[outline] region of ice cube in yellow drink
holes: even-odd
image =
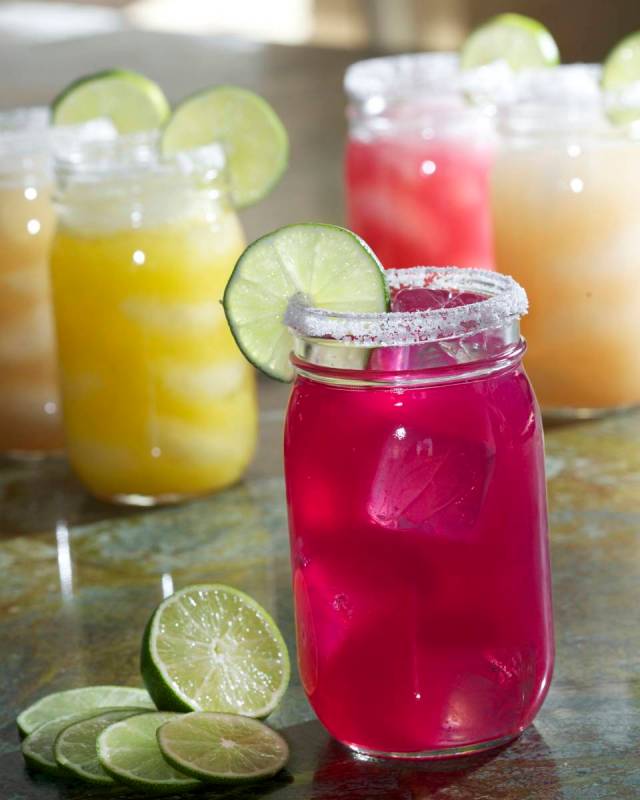
[[[82,187],[63,198],[60,225],[53,247],[52,274],[68,456],[76,473],[96,496],[118,501],[147,504],[170,501],[218,489],[236,481],[247,467],[254,450],[258,423],[253,373],[231,337],[220,303],[224,287],[244,243],[239,221],[229,205],[207,199],[206,193],[152,185],[137,193],[128,185],[121,187],[123,208],[119,208],[113,187]]]

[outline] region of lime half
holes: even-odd
[[[157,731],[160,726],[180,715],[167,712],[153,712],[134,716],[111,725],[99,735],[97,745],[98,758],[104,770],[118,782],[153,794],[176,793],[201,786],[200,782],[180,773],[170,766],[161,754],[157,739]]]
[[[626,37],[614,47],[607,57],[603,65],[602,82],[602,87],[606,93],[607,112],[612,121],[618,124],[625,124],[640,120],[640,31]]]
[[[150,693],[160,708],[179,711],[217,711],[241,714],[251,717],[266,717],[278,704],[287,687],[290,675],[290,664],[286,645],[273,619],[258,603],[244,593],[229,587],[215,584],[191,586],[175,593],[160,604],[149,621],[142,644],[141,661],[142,674]]]
[[[73,82],[56,97],[52,104],[53,120],[55,125],[75,125],[99,118],[107,118],[111,120],[119,133],[124,134],[154,129],[160,127],[170,114],[170,106],[164,94],[158,85],[144,76],[135,72],[119,69],[112,69],[83,77]]]
[[[388,292],[382,266],[367,244],[352,232],[340,227],[323,224],[303,223],[284,227],[259,239],[248,247],[238,260],[224,293],[223,305],[234,338],[247,359],[259,369],[271,377],[285,381],[293,379],[293,369],[288,359],[294,341],[284,322],[284,317],[290,298],[299,293],[314,305],[327,310],[361,312],[383,312],[388,308]]]
[[[68,725],[59,733],[55,741],[54,750],[55,759],[59,767],[72,776],[91,783],[106,784],[114,783],[113,778],[106,773],[99,762],[97,752],[97,740],[102,731],[114,723],[141,713],[146,713],[148,709],[122,708],[103,711],[91,717],[83,719]]]
[[[223,783],[252,781],[272,776],[285,766],[289,753],[287,744],[281,735],[257,720],[235,715],[204,712],[183,715],[166,723],[158,729],[158,742],[165,759],[177,769],[202,781]]]
[[[86,687],[62,691],[48,695],[31,705],[18,716],[17,723],[21,735],[28,735],[41,725],[54,719],[75,714],[87,714],[105,708],[125,706],[155,708],[149,694],[143,689],[121,686],[107,686]]]
[[[495,16],[472,32],[462,46],[460,54],[461,69],[472,69],[498,61],[504,61],[514,70],[553,66],[558,64],[560,59],[557,45],[551,34],[543,24],[524,15],[513,13],[506,13]]]
[[[58,718],[44,723],[37,728],[24,739],[21,746],[24,758],[28,766],[34,769],[54,775],[63,775],[63,771],[57,763],[54,750],[55,742],[59,734],[70,725],[85,718],[90,715],[77,714]]]
[[[164,130],[161,143],[164,156],[172,156],[179,152],[196,149],[218,141],[224,146],[227,156],[232,199],[238,208],[255,203],[269,192],[285,170],[288,158],[288,139],[285,128],[276,113],[264,99],[248,90],[232,86],[220,86],[205,90],[187,99],[175,108]]]

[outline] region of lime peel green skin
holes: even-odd
[[[145,91],[140,93],[145,95],[148,99],[147,109],[152,109],[156,119],[142,126],[136,124],[122,128],[118,128],[116,121],[112,120],[118,129],[119,133],[132,133],[151,129],[162,126],[170,116],[171,108],[161,88],[147,77],[139,73],[122,68],[114,68],[100,71],[80,78],[72,82],[56,96],[51,105],[53,123],[62,125],[71,124],[80,124],[98,118],[93,115],[88,118],[79,118],[75,116],[71,121],[64,118],[65,106],[68,100],[75,92],[91,83],[112,79],[125,79],[129,85],[136,85]],[[103,116],[111,116],[107,112]]]
[[[97,710],[95,714],[75,721],[61,731],[56,738],[54,745],[54,752],[60,772],[71,778],[93,784],[102,784],[113,785],[114,780],[110,775],[100,776],[95,775],[90,778],[84,773],[78,769],[70,765],[66,757],[61,758],[58,751],[59,743],[64,735],[70,728],[87,721],[101,717],[116,712],[123,715],[123,719],[127,717],[135,716],[140,714],[149,713],[150,709],[139,707],[112,707]]]
[[[267,241],[290,229],[305,227],[335,231],[340,231],[353,237],[362,247],[379,269],[381,282],[384,294],[384,311],[390,311],[390,292],[385,278],[384,269],[371,247],[358,235],[346,228],[326,223],[304,222],[283,226],[260,237],[253,242],[243,251],[235,265],[226,285],[222,300],[222,304],[230,331],[238,347],[248,361],[261,372],[271,378],[283,383],[289,383],[294,379],[293,367],[288,375],[284,375],[269,369],[263,364],[259,364],[248,351],[237,331],[230,308],[234,281],[241,275],[244,260],[254,246]]]
[[[543,59],[536,67],[552,67],[560,64],[560,53],[554,38],[547,28],[541,23],[536,20],[525,15],[513,12],[508,12],[494,16],[476,28],[462,45],[460,57],[460,65],[462,69],[472,69],[491,62],[491,58],[480,63],[469,62],[468,53],[473,51],[474,40],[482,36],[493,28],[502,27],[509,27],[523,31],[526,30],[537,36]],[[516,70],[517,66],[509,62],[507,57],[507,62]]]
[[[274,697],[270,706],[254,714],[242,712],[243,716],[263,719],[273,712],[286,692],[290,679],[290,661],[287,646],[277,625],[269,613],[252,598],[240,590],[221,584],[196,584],[184,588],[175,593],[158,605],[146,625],[141,646],[141,673],[147,690],[159,710],[180,712],[217,711],[213,708],[202,709],[191,702],[169,684],[169,677],[165,677],[153,658],[151,640],[154,633],[154,625],[167,603],[175,601],[178,596],[190,591],[219,589],[225,591],[230,591],[241,598],[266,618],[271,632],[278,643],[283,657],[282,664],[283,677],[280,689]],[[229,713],[227,708],[223,713]]]
[[[232,776],[212,773],[204,770],[200,770],[186,762],[173,756],[164,741],[169,727],[176,721],[170,721],[159,727],[156,735],[161,752],[166,761],[177,770],[206,783],[230,785],[228,784],[237,784],[252,783],[273,777],[284,768],[289,757],[289,747],[283,736],[270,728],[268,729],[274,737],[278,739],[281,744],[283,752],[282,760],[268,769],[249,775],[236,774]],[[205,714],[222,718],[233,718],[232,714],[212,712],[193,712],[189,714],[183,715],[182,719],[186,721],[195,714]],[[250,721],[267,729],[267,726],[255,719]]]
[[[227,84],[223,84],[197,91],[180,102],[174,109],[166,123],[159,147],[165,156],[173,156],[178,152],[205,146],[217,141],[224,146],[227,156],[232,198],[236,208],[248,207],[258,202],[270,193],[282,177],[288,166],[289,154],[289,139],[285,128],[277,113],[263,97],[247,89]],[[255,105],[260,107],[274,136],[280,145],[277,159],[271,164],[271,173],[267,180],[249,193],[245,193],[238,187],[234,187],[234,142],[225,136],[220,137],[212,136],[210,131],[203,131],[203,136],[192,136],[188,142],[177,145],[172,141],[173,129],[171,124],[190,108],[214,93],[222,95],[226,92],[249,98]]]

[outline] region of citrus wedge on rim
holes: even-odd
[[[300,223],[281,228],[259,239],[247,247],[235,266],[224,293],[223,304],[226,316],[235,340],[247,359],[265,374],[282,381],[291,381],[294,372],[289,360],[293,338],[283,319],[289,302],[295,295],[302,295],[314,306],[333,311],[382,312],[388,309],[389,298],[383,267],[367,244],[353,232],[337,226],[317,223]]]
[[[460,53],[460,62],[462,70],[480,67],[498,61],[504,61],[515,71],[531,68],[554,66],[558,64],[560,59],[557,45],[551,34],[543,24],[532,18],[517,13],[504,13],[491,18],[473,31],[463,43]]]
[[[604,61],[601,83],[606,95],[607,112],[611,120],[617,124],[625,124],[640,121],[640,30],[626,37],[615,46]]]
[[[126,134],[155,129],[161,126],[170,114],[170,106],[164,94],[158,85],[143,75],[129,70],[111,69],[83,77],[73,82],[56,97],[52,104],[53,123],[60,126],[69,125],[76,125],[100,118],[110,119],[119,133]]]
[[[288,138],[285,128],[274,110],[263,98],[248,90],[233,86],[217,86],[200,92],[186,99],[175,108],[163,131],[161,149],[164,156],[173,156],[180,152],[197,149],[218,142],[225,148],[232,200],[238,208],[255,203],[268,193],[284,172],[288,159]]]

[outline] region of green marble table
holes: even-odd
[[[67,800],[133,796],[30,776],[23,767],[14,720],[17,711],[48,691],[94,683],[139,683],[138,650],[141,631],[149,613],[165,593],[195,581],[220,581],[245,589],[274,613],[293,651],[294,642],[280,448],[280,430],[287,388],[261,383],[262,430],[258,456],[246,481],[223,493],[182,506],[148,511],[114,508],[89,499],[61,460],[29,465],[0,464],[0,654],[3,674],[0,686],[0,799],[5,800]],[[415,799],[490,800],[627,800],[640,795],[640,412],[548,430],[547,443],[558,655],[556,673],[548,699],[534,726],[506,750],[474,761],[426,767],[357,761],[327,736],[307,706],[296,675],[281,707],[272,721],[291,742],[292,757],[286,778],[252,789],[226,793],[233,798],[384,800]],[[218,797],[217,791],[193,796]]]

